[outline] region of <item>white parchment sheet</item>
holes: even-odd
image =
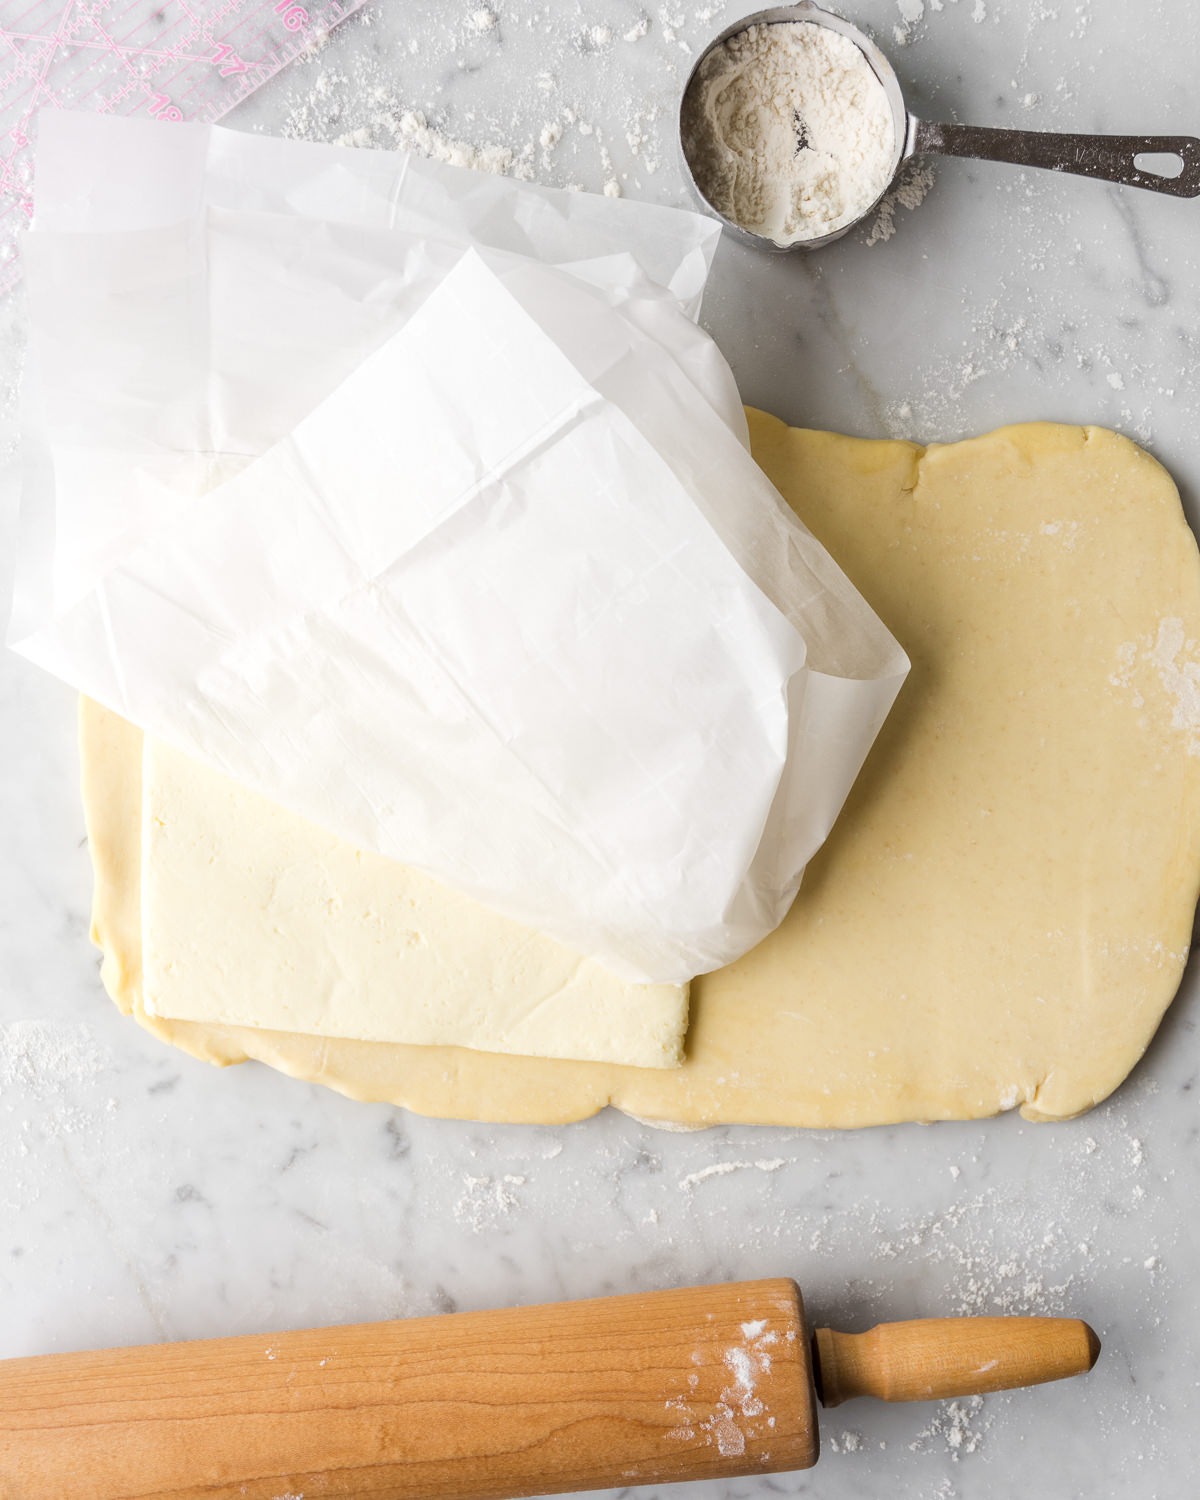
[[[691,213],[536,188],[401,156],[275,141],[219,129],[56,114],[43,117],[36,168],[36,225],[25,246],[31,331],[21,565],[10,641],[24,654],[156,735],[346,838],[422,869],[635,979],[678,982],[737,958],[783,919],[808,858],[825,837],[908,668],[901,649],[749,457],[737,393],[725,362],[694,321],[715,242],[714,225]]]

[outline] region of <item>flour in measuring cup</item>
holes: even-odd
[[[715,210],[742,227],[785,246],[827,234],[858,218],[875,202],[888,184],[897,142],[887,94],[861,51],[851,40],[822,25],[804,22],[756,25],[728,39],[705,58],[685,94],[682,119],[683,148],[697,185]]]

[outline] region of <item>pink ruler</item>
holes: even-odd
[[[218,119],[362,4],[363,0],[117,0],[0,0],[0,293],[9,290],[19,277],[18,236],[32,212],[32,143],[38,109],[59,107],[129,115],[140,113],[163,122]]]

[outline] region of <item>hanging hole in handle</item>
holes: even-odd
[[[1183,172],[1185,164],[1182,156],[1173,152],[1144,152],[1134,156],[1134,165],[1138,171],[1168,179],[1178,178]]]

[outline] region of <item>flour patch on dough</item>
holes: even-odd
[[[1160,621],[1157,637],[1150,651],[1150,659],[1157,670],[1163,687],[1173,702],[1172,728],[1187,733],[1189,752],[1194,755],[1200,754],[1200,660],[1196,659],[1196,641],[1186,639],[1184,626],[1181,619],[1174,617]]]
[[[1171,729],[1186,736],[1188,753],[1200,757],[1200,653],[1197,641],[1187,637],[1183,621],[1177,617],[1166,617],[1159,621],[1156,633],[1121,643],[1116,650],[1116,669],[1109,677],[1110,686],[1129,692],[1131,705],[1139,709],[1145,706],[1145,697],[1138,684],[1140,672],[1149,670],[1156,678],[1172,705]]]
[[[1044,537],[1053,538],[1068,551],[1076,550],[1082,530],[1082,523],[1077,520],[1044,522],[1040,528],[1040,534]]]

